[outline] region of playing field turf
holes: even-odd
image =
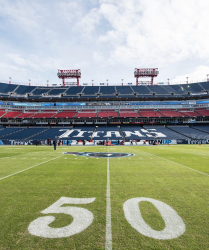
[[[209,145],[165,145],[163,146],[123,146],[107,147],[103,146],[87,147],[58,147],[55,152],[52,147],[42,146],[0,146],[0,213],[1,217],[0,224],[0,249],[117,249],[209,249]],[[81,156],[69,154],[63,154],[63,152],[96,152],[95,157]],[[113,152],[134,154],[134,156],[111,158]],[[98,152],[109,152],[109,157],[100,158]]]

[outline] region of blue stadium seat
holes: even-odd
[[[168,128],[170,128],[184,135],[193,139],[209,139],[209,134],[207,133],[196,130],[188,126],[168,126]]]
[[[0,83],[0,93],[5,94],[11,92],[13,92],[18,86],[19,85],[12,84]]]
[[[15,89],[15,93],[18,95],[24,95],[33,91],[36,87],[37,86],[29,86],[19,85],[17,89]]]

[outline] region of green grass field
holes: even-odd
[[[72,147],[60,146],[55,152],[52,147],[42,146],[0,146],[0,213],[1,217],[0,224],[0,249],[117,249],[209,249],[209,145],[166,145],[158,146]],[[131,153],[135,156],[123,158],[94,158],[62,154],[71,151],[82,152],[114,152]]]

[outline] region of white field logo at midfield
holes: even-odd
[[[114,153],[110,152],[112,153],[106,152],[108,153],[104,152],[64,152],[64,154],[71,154],[77,156],[91,157],[102,158],[112,158],[129,157],[134,156],[134,154],[126,153]]]

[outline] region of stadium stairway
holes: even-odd
[[[157,139],[159,139],[157,136],[145,128],[144,127],[144,126],[141,127],[145,130],[144,133],[146,130],[146,134],[147,133],[151,136]]]
[[[46,131],[50,129],[51,128],[47,127],[48,128],[38,133],[32,135],[24,139],[27,140],[33,137]]]
[[[196,130],[202,132],[209,134],[209,132],[205,130],[201,130],[200,128],[196,128],[195,126],[191,126],[191,128]]]
[[[92,137],[95,132],[96,132],[97,128],[95,125],[95,129],[94,129],[92,134],[90,138],[92,140],[93,140]]]
[[[162,114],[160,110],[157,110],[158,113],[162,115],[162,117],[167,117],[163,114]]]
[[[124,141],[125,140],[126,140],[125,136],[120,126],[118,128],[121,135]]]
[[[2,137],[5,137],[9,135],[15,134],[22,131],[26,129],[26,127],[23,127],[23,129],[17,130],[11,133],[6,134],[1,136],[1,139],[5,139]]]

